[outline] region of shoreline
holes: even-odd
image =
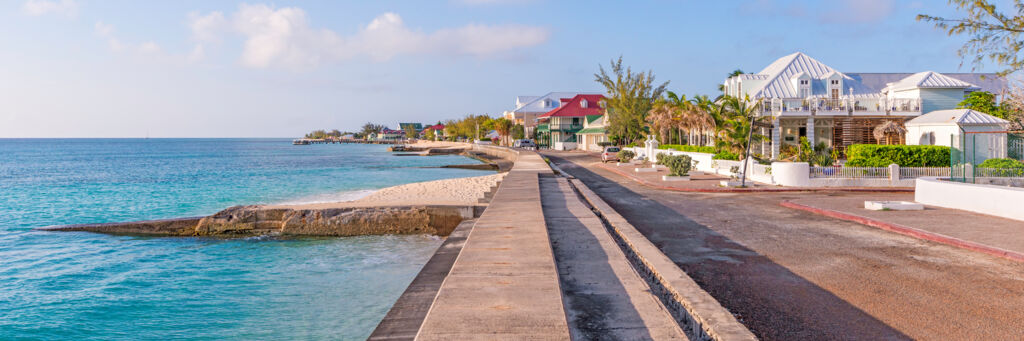
[[[487,205],[491,196],[506,173],[498,173],[481,176],[456,178],[410,183],[381,188],[353,200],[341,201],[232,206],[208,216],[96,224],[83,224],[40,227],[35,230],[56,231],[82,231],[115,234],[131,234],[155,236],[190,236],[245,237],[268,235],[297,236],[343,236],[397,234],[429,234],[447,236],[461,221],[478,217]],[[424,144],[427,148],[436,145],[446,148],[459,145],[464,153],[477,147],[467,144],[443,142]],[[506,151],[505,155],[490,155],[487,159],[508,159],[514,156]],[[365,190],[356,190],[348,193],[358,193]],[[346,195],[342,192],[333,195]]]

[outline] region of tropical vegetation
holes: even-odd
[[[609,71],[599,65],[599,72],[594,75],[596,81],[605,87],[607,96],[603,101],[609,125],[609,134],[611,139],[617,143],[624,144],[641,140],[648,131],[645,122],[646,115],[661,97],[668,83],[655,84],[655,77],[652,71],[634,73],[630,67],[623,66],[621,55],[617,60],[611,61]]]
[[[929,145],[887,145],[855,144],[846,148],[847,158],[846,166],[857,167],[885,167],[891,164],[896,164],[902,167],[948,167],[950,163],[950,147]]]
[[[660,163],[668,167],[670,176],[687,176],[692,166],[692,157],[685,155],[672,155],[660,154]]]

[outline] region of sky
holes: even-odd
[[[564,1],[542,0],[324,1],[247,2],[200,0],[160,1],[108,0],[7,0],[0,5],[0,137],[296,137],[314,129],[358,130],[366,121],[396,127],[398,122],[433,122],[475,114],[499,115],[512,107],[516,95],[541,95],[553,91],[603,93],[593,73],[619,56],[635,70],[653,70],[658,81],[670,81],[669,89],[677,93],[715,95],[725,75],[736,68],[755,73],[777,58],[799,50],[843,72],[971,72],[972,67],[955,54],[963,41],[914,18],[917,14],[956,15],[945,0],[913,1],[875,0],[803,1]]]

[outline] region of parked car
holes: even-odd
[[[619,147],[609,146],[604,148],[601,154],[601,158],[602,162],[606,163],[610,161],[619,161],[617,153],[621,150]]]
[[[531,140],[527,139],[519,139],[521,140],[516,140],[513,145],[513,147],[518,148],[534,149],[537,147],[535,143]]]

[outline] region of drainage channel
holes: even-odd
[[[644,279],[636,272],[624,253],[592,210],[580,197],[565,178],[549,176],[540,178],[541,202],[563,293],[563,302],[573,339],[586,339],[677,340],[687,338],[670,313],[651,292]]]
[[[634,271],[641,277],[662,306],[668,310],[675,322],[690,340],[757,340],[757,338],[730,313],[708,294],[697,286],[688,276],[643,237],[631,225],[627,226],[631,231],[625,232],[610,221],[606,215],[614,215],[616,221],[621,221],[620,225],[629,225],[578,179],[566,180],[576,197],[597,217],[604,229],[625,256]],[[632,232],[635,239],[644,238],[642,242],[631,241],[622,234]],[[602,206],[602,210],[594,205]],[[658,269],[664,269],[661,273]]]

